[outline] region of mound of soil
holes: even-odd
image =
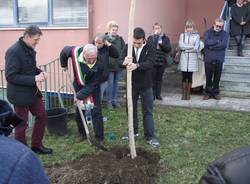
[[[99,154],[95,155],[82,156],[79,160],[75,160],[61,165],[56,165],[46,168],[46,171],[50,179],[51,183],[56,184],[95,184],[154,184],[156,180],[160,167],[159,166],[159,162],[160,158],[159,154],[146,151],[141,148],[137,148],[137,156],[135,159],[131,159],[130,152],[128,148],[114,147],[105,152],[100,152]]]

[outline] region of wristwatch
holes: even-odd
[[[138,62],[136,65],[136,66],[138,69],[140,65],[139,64]]]

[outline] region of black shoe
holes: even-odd
[[[215,95],[214,98],[216,100],[221,100],[221,97],[219,95]]]
[[[104,140],[100,139],[96,139],[94,145],[95,143],[95,146],[99,149],[103,150],[104,151],[108,151],[108,150],[104,145]]]
[[[31,147],[31,150],[34,152],[38,154],[52,154],[53,152],[53,150],[49,148],[47,148],[43,146],[39,147]]]
[[[104,146],[104,141],[99,139],[96,139],[95,142],[97,145]]]
[[[207,100],[211,98],[209,97],[211,96],[205,95],[203,96],[203,100]]]
[[[156,99],[162,101],[164,99],[160,96],[156,97]]]

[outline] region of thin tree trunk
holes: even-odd
[[[133,111],[132,92],[132,80],[131,82],[132,77],[132,73],[131,71],[127,71],[127,99],[128,115],[128,119],[129,137],[129,142],[131,157],[132,159],[136,157],[136,153],[134,136],[133,121]],[[127,55],[128,57],[132,57],[133,39],[134,21],[135,14],[135,10],[136,0],[131,0],[130,8],[128,34],[128,51]]]

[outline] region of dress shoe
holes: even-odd
[[[36,153],[39,154],[52,154],[53,150],[49,148],[47,148],[43,146],[39,147],[31,147],[31,150]]]
[[[156,99],[162,101],[164,99],[160,96],[157,96]]]
[[[239,53],[238,56],[243,57],[244,57],[244,54],[243,53]]]
[[[221,100],[221,97],[219,95],[215,95],[214,98],[214,99],[219,100]]]
[[[113,103],[113,107],[116,108],[120,108],[121,107],[119,103],[117,102],[115,103]]]
[[[210,97],[208,95],[204,95],[203,100],[208,100]]]

